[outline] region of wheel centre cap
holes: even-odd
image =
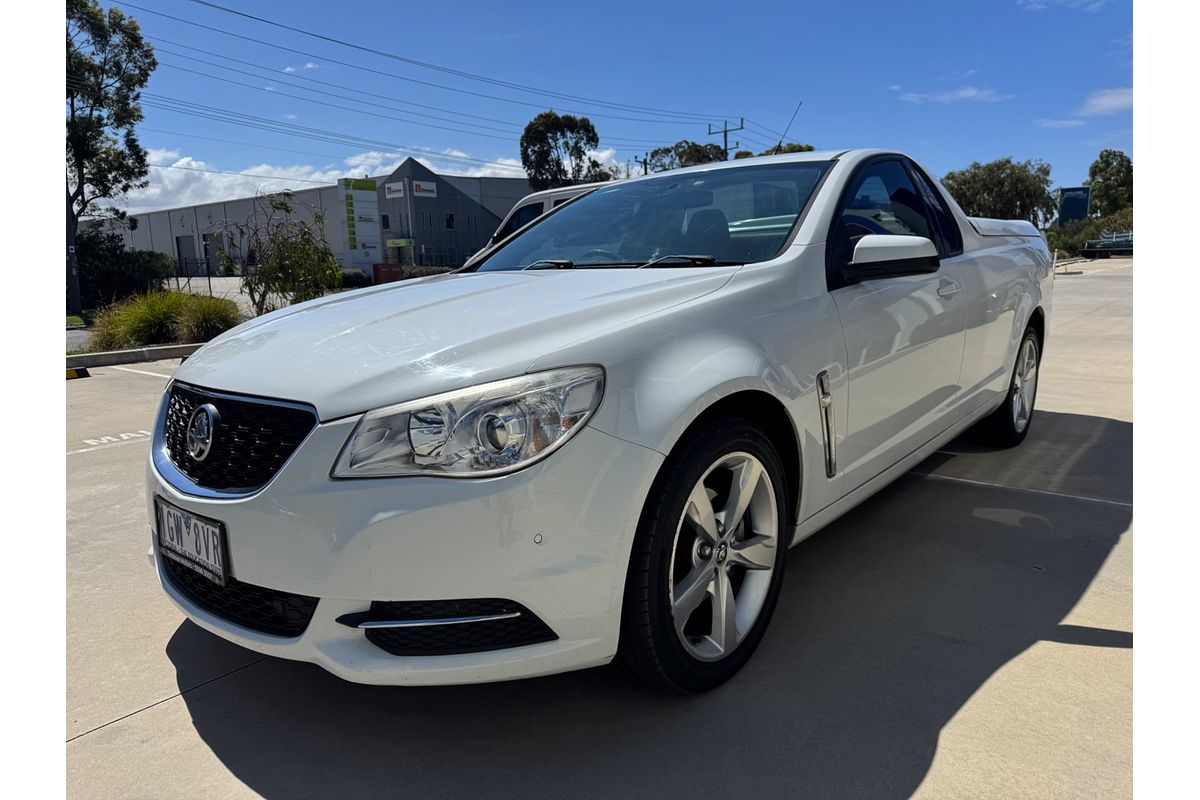
[[[723,565],[727,559],[728,553],[728,545],[723,542],[716,547],[716,563],[719,565]]]

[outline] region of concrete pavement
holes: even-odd
[[[888,489],[791,552],[783,595],[767,638],[746,669],[726,686],[702,697],[665,698],[628,685],[605,669],[504,684],[426,689],[365,687],[342,682],[316,667],[258,656],[187,624],[159,590],[144,555],[149,542],[141,479],[154,409],[174,362],[93,369],[93,377],[68,383],[68,679],[67,760],[69,793],[75,797],[312,797],[607,796],[972,798],[1123,797],[1131,794],[1132,533],[1131,262],[1112,260],[1059,279],[1034,425],[1024,446],[1008,452],[984,452],[966,439],[957,441]]]

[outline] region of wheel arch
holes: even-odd
[[[697,411],[688,423],[680,429],[666,452],[672,453],[682,440],[694,431],[721,419],[739,418],[748,420],[761,428],[776,448],[784,467],[789,519],[794,523],[798,515],[803,482],[803,463],[800,437],[795,422],[782,401],[768,390],[747,387],[734,389],[714,399]]]
[[[1045,312],[1040,304],[1034,308],[1029,317],[1026,327],[1032,327],[1035,331],[1038,337],[1038,344],[1039,350],[1044,352],[1046,331],[1046,325]]]

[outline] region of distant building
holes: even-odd
[[[511,207],[531,191],[525,178],[469,177],[437,174],[410,157],[388,176],[342,180],[334,185],[292,191],[297,216],[312,221],[314,210],[324,216],[325,236],[336,259],[344,268],[357,268],[369,273],[376,263],[456,267],[485,245]],[[179,262],[181,275],[219,275],[222,247],[239,263],[253,263],[254,254],[219,234],[230,223],[246,225],[256,213],[256,198],[244,198],[129,215],[134,225],[122,226],[128,247],[156,251],[168,254]]]

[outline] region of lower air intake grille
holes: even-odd
[[[463,617],[490,616],[515,613],[520,615],[503,619],[401,628],[367,628],[366,638],[387,653],[399,656],[423,656],[471,653],[511,648],[554,640],[558,638],[543,621],[522,605],[510,600],[487,598],[466,600],[373,602],[368,616],[374,620],[445,620]]]
[[[299,636],[308,626],[316,607],[318,598],[284,592],[248,584],[229,578],[226,586],[222,587],[165,556],[160,556],[166,573],[172,584],[194,604],[237,625],[271,635],[290,637]]]

